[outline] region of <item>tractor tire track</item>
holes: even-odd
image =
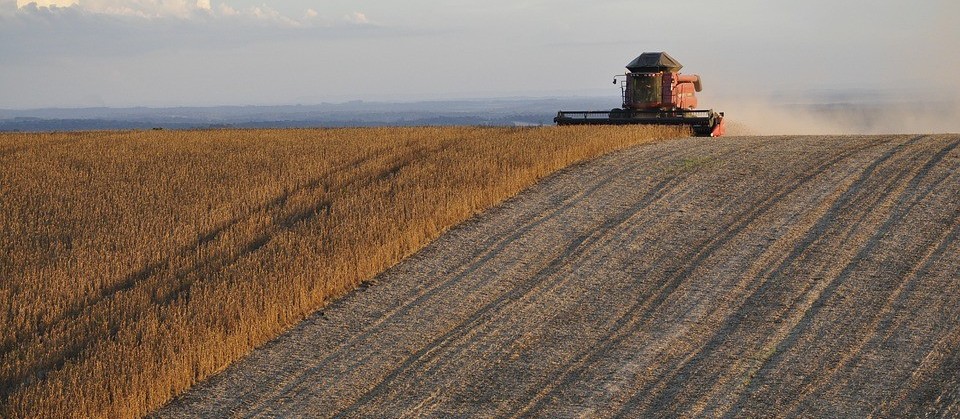
[[[410,309],[415,308],[428,298],[433,298],[438,292],[445,292],[476,273],[477,269],[488,263],[491,258],[503,251],[508,246],[512,246],[517,239],[528,233],[530,229],[537,227],[561,215],[574,204],[583,202],[602,188],[607,187],[612,180],[620,178],[626,173],[637,170],[641,166],[648,165],[662,159],[668,154],[653,155],[612,172],[605,172],[604,177],[595,182],[591,182],[594,186],[573,196],[559,205],[546,216],[536,218],[516,231],[502,239],[496,240],[494,247],[478,246],[482,250],[468,263],[466,269],[447,281],[406,303],[397,311],[390,312],[384,316],[365,333],[357,337],[352,337],[341,345],[356,345],[358,340],[368,338],[374,333],[383,331],[385,327],[391,327],[393,321],[396,317],[408,315]],[[338,371],[345,374],[361,365],[365,364],[370,358],[379,354],[373,353],[363,357],[352,356],[349,363],[341,366]],[[514,288],[525,287],[526,292],[500,290],[503,294],[495,303],[504,303],[507,299],[514,300],[527,294],[534,284],[521,284]],[[658,191],[662,190],[676,183],[674,178],[654,186],[654,190],[647,194],[646,200],[654,198]],[[295,392],[301,390],[307,383],[294,383],[283,388],[279,393]],[[477,282],[472,285],[465,285],[463,292],[470,294],[476,293],[485,283]],[[471,320],[466,320],[451,328],[465,332],[472,330],[472,326],[465,324]],[[304,373],[308,374],[331,363],[333,359],[327,358]],[[318,388],[311,388],[311,391],[325,391],[337,383],[332,382]],[[632,207],[618,218],[624,218],[640,210]],[[492,303],[477,312],[481,315],[491,311]],[[413,357],[419,357],[431,351],[425,349],[415,353]],[[262,410],[256,409],[247,412],[253,415],[264,414]],[[728,157],[739,150],[732,150],[723,155]],[[673,152],[674,157],[684,155],[683,152]],[[597,229],[588,227],[587,231],[592,231]],[[507,267],[517,265],[511,262]],[[587,240],[585,235],[580,239]],[[563,252],[559,247],[556,251]],[[610,224],[609,220],[604,224]],[[569,245],[566,251],[570,251]]]
[[[520,284],[478,311],[470,318],[405,361],[401,368],[412,369],[418,365],[441,365],[434,361],[439,357],[458,357],[466,350],[485,340],[486,333],[474,330],[497,320],[528,296],[548,293],[570,282],[574,277],[558,275],[573,266],[594,263],[598,260],[597,249],[613,240],[622,241],[626,224],[639,224],[653,229],[649,224],[656,221],[643,211],[655,203],[663,200],[676,188],[678,181],[686,179],[696,171],[692,170],[677,176],[671,176],[658,184],[646,194],[640,202],[588,229],[590,233],[580,235],[556,256],[550,259],[533,274],[535,281]],[[385,394],[393,380],[402,375],[402,371],[395,370],[353,406],[366,403]],[[430,376],[436,369],[417,369],[425,376]],[[743,151],[739,150],[724,153],[717,156],[723,158]],[[513,343],[513,339],[495,341],[500,345]],[[441,345],[451,349],[443,353],[437,350]],[[457,337],[469,338],[455,344]],[[682,191],[672,194],[680,195]]]
[[[854,273],[863,271],[860,265],[868,256],[875,253],[881,238],[887,235],[891,228],[904,219],[914,207],[916,202],[907,203],[913,199],[921,200],[929,194],[932,187],[937,186],[936,182],[932,183],[928,189],[918,190],[919,185],[943,159],[947,154],[956,149],[960,141],[954,141],[929,158],[912,177],[910,182],[902,187],[894,202],[893,210],[878,228],[861,230],[874,232],[860,247],[856,255],[850,259],[839,273],[824,284],[812,283],[795,299],[789,312],[799,317],[773,346],[776,352],[760,366],[757,375],[762,377],[782,364],[787,356],[796,352],[795,348],[800,342],[801,338],[806,338],[810,335],[802,332],[815,325],[813,318],[819,316],[826,306],[826,302],[833,297],[844,283],[851,280]],[[750,386],[742,392],[740,399],[734,406],[745,404],[745,398],[756,390],[758,385],[766,381],[761,378],[751,382]],[[810,360],[811,366],[826,373],[830,370],[824,364],[833,360],[827,357]],[[795,390],[801,394],[806,382],[812,381],[813,377],[807,376],[794,386]],[[886,197],[896,190],[888,184],[883,184],[885,191],[882,196]],[[844,324],[835,324],[835,328],[845,329]],[[908,267],[920,262],[913,261],[906,264]],[[865,313],[858,317],[858,321],[869,314]],[[858,301],[850,304],[855,308],[859,305]],[[731,410],[730,414],[737,416],[737,410]],[[843,347],[841,342],[837,342],[834,347]],[[905,170],[901,173],[909,173],[913,170]],[[879,208],[878,205],[866,208]],[[907,267],[903,272],[910,272]],[[897,181],[903,177],[897,176]],[[789,404],[783,407],[791,408]]]
[[[912,166],[890,160],[894,153],[888,153],[872,164],[818,221],[809,233],[775,269],[760,277],[761,286],[748,297],[741,311],[749,307],[757,307],[765,300],[785,301],[783,313],[755,308],[749,310],[754,318],[773,318],[780,322],[790,319],[782,317],[804,313],[808,306],[803,301],[825,286],[816,281],[809,282],[797,291],[790,291],[791,287],[782,286],[782,281],[789,276],[790,269],[797,264],[808,265],[821,249],[820,243],[840,243],[844,248],[848,242],[855,241],[857,234],[869,233],[872,229],[862,225],[868,213],[888,202],[897,191],[901,191],[900,182],[909,175],[910,170],[900,170],[893,176],[874,176],[874,172],[879,173],[878,168],[886,162],[893,170]],[[708,368],[698,362],[709,358],[709,352],[717,349],[721,343],[737,330],[742,319],[734,316],[714,337],[705,350],[698,354],[693,363],[683,368],[677,375],[691,374],[698,369]],[[738,388],[725,388],[738,375],[730,373],[724,383],[715,386],[713,391],[714,397],[722,397],[730,392],[740,392]],[[830,267],[840,263],[848,264],[863,257],[863,251],[858,255],[851,255],[829,263],[817,262],[815,266]],[[813,273],[816,278],[842,278],[844,274],[821,270]],[[854,214],[854,221],[847,223],[838,223],[837,219],[840,214]],[[910,161],[918,157],[919,150],[912,150],[912,155],[901,157]],[[902,151],[904,147],[915,143],[916,139],[890,151]],[[868,186],[867,180],[876,177],[881,183]],[[669,399],[659,401],[661,405],[677,401]],[[759,341],[769,341],[772,335],[768,334]],[[761,348],[769,348],[771,344],[763,344]],[[669,388],[678,389],[674,382]],[[750,395],[750,389],[742,393]],[[742,371],[743,365],[736,365]],[[713,408],[717,408],[715,399]]]
[[[881,245],[880,240],[887,235],[900,219],[904,218],[931,194],[936,186],[941,184],[949,178],[949,172],[937,179],[930,182],[927,188],[919,190],[920,184],[927,178],[934,166],[941,163],[946,154],[957,148],[960,141],[955,141],[940,151],[924,165],[920,172],[911,179],[905,190],[898,198],[892,213],[861,250],[855,260],[859,261],[872,253]],[[909,292],[908,284],[914,283],[919,273],[932,268],[934,262],[940,258],[950,240],[949,229],[945,229],[942,234],[936,234],[926,237],[922,244],[923,252],[908,260],[900,270],[907,273],[900,280],[895,290],[890,296],[879,313],[864,313],[862,318],[870,319],[877,318],[876,322],[871,320],[867,329],[869,336],[876,335],[875,327],[880,322],[878,315],[886,313],[889,318],[891,305],[897,300],[901,300],[900,289]],[[850,262],[838,278],[827,286],[810,308],[805,312],[805,316],[790,334],[793,339],[783,342],[784,346],[796,345],[795,339],[802,334],[798,328],[810,325],[810,321],[831,297],[835,295],[841,283],[858,269],[856,262]],[[828,372],[822,376],[812,377],[800,388],[816,388],[818,384],[835,376],[835,372],[848,366],[854,355],[859,355],[867,341],[862,339],[839,363],[840,367],[830,370],[825,367],[820,368]],[[799,397],[788,408],[790,413],[804,401],[805,397]],[[953,226],[960,217],[960,213],[955,213],[946,226]]]
[[[594,347],[588,352],[582,354],[571,364],[572,368],[561,375],[562,379],[555,384],[548,384],[545,390],[530,398],[537,403],[526,407],[513,415],[541,409],[548,398],[554,395],[555,389],[565,387],[577,381],[579,377],[615,346],[634,334],[640,323],[623,324],[628,321],[641,318],[637,313],[654,311],[662,304],[683,279],[690,275],[709,257],[783,199],[839,162],[859,151],[876,146],[872,142],[842,153],[835,157],[818,161],[815,167],[790,184],[775,188],[781,191],[772,196],[767,196],[756,202],[751,203],[746,214],[723,226],[719,233],[706,242],[698,243],[692,246],[693,251],[678,258],[683,261],[692,261],[665,280],[660,288],[655,291],[656,297],[648,295],[629,309],[627,313],[620,317],[612,328],[613,332],[599,347]],[[644,390],[637,393],[644,394]]]
[[[447,291],[473,275],[493,258],[525,234],[557,217],[576,204],[590,198],[605,184],[630,170],[636,170],[641,163],[637,163],[605,175],[602,182],[598,182],[589,188],[563,197],[557,207],[548,213],[533,218],[508,235],[502,236],[492,236],[476,247],[474,252],[469,257],[447,280],[431,284],[422,289],[416,289],[412,295],[405,296],[405,301],[394,308],[385,312],[362,333],[352,336],[343,342],[327,357],[285,380],[285,384],[265,397],[261,396],[262,402],[270,402],[275,395],[298,391],[301,383],[299,377],[308,376],[329,366],[340,356],[344,354],[343,350],[352,346],[362,344],[382,331],[397,319],[402,319],[422,303]],[[352,361],[353,365],[361,365],[377,354],[372,354]],[[262,414],[256,404],[248,407],[251,414]],[[654,158],[666,157],[665,153]],[[476,287],[471,287],[470,291],[476,291]],[[439,274],[433,270],[430,274]]]
[[[582,260],[595,250],[599,242],[614,229],[621,226],[664,194],[670,186],[675,186],[677,178],[669,178],[654,187],[637,206],[632,207],[592,229],[596,232],[578,236],[533,275],[538,280],[522,282],[509,291],[475,312],[464,322],[432,342],[410,357],[402,364],[356,402],[337,416],[347,416],[356,411],[360,405],[369,404],[374,400],[383,396],[390,390],[392,382],[405,373],[415,369],[417,365],[429,364],[439,356],[438,349],[442,346],[449,346],[456,338],[466,336],[473,337],[467,343],[474,342],[484,335],[474,334],[473,330],[481,325],[496,312],[504,310],[506,306],[515,303],[535,290],[542,294],[559,285],[555,282],[546,280],[557,279],[557,274],[571,263]]]
[[[952,231],[946,231],[932,242],[905,279],[886,300],[877,315],[868,315],[871,320],[867,329],[869,333],[857,342],[851,350],[842,357],[837,366],[804,386],[804,393],[794,401],[788,412],[793,412],[799,409],[801,404],[807,403],[816,394],[811,390],[819,387],[821,392],[827,392],[832,388],[842,385],[837,379],[841,372],[851,370],[864,359],[864,350],[877,345],[884,337],[889,336],[891,324],[898,321],[896,307],[901,307],[917,286],[917,281],[922,278],[922,274],[932,269],[938,264],[943,263],[943,257],[948,245],[957,241],[957,235],[960,230],[960,211],[953,216]]]
[[[477,365],[481,362],[476,354],[488,354],[496,351],[498,346],[511,346],[523,337],[515,333],[508,337],[489,338],[493,334],[499,334],[504,327],[489,327],[513,319],[524,319],[514,313],[525,311],[530,305],[539,305],[541,313],[545,313],[543,317],[553,317],[556,311],[547,303],[540,301],[545,294],[565,294],[564,288],[579,284],[572,270],[582,270],[591,271],[594,266],[603,263],[602,253],[604,246],[631,240],[638,233],[634,230],[657,230],[655,215],[656,211],[648,211],[651,205],[670,206],[663,201],[680,198],[690,193],[687,187],[672,193],[662,193],[654,200],[645,199],[640,206],[629,209],[591,229],[594,233],[586,239],[591,242],[590,246],[579,246],[576,252],[570,253],[561,258],[552,259],[537,275],[540,286],[535,293],[527,292],[516,298],[512,298],[512,303],[496,313],[492,314],[481,324],[473,325],[481,331],[464,333],[459,343],[446,343],[444,350],[432,353],[431,359],[419,359],[424,366],[419,375],[428,378],[441,373],[445,365],[435,361],[440,358],[470,357],[476,361],[470,365]],[[529,328],[532,324],[516,324],[508,329],[521,330]],[[381,391],[376,396],[384,396],[385,392]]]
[[[291,416],[541,416],[831,415],[843,413],[946,416],[958,410],[960,363],[960,292],[956,291],[960,248],[960,136],[928,136],[683,139],[624,150],[558,173],[500,206],[454,229],[424,249],[156,412],[156,417],[217,416],[270,417]],[[766,357],[750,355],[768,346],[777,350]]]
[[[793,250],[774,268],[770,267],[764,268],[757,277],[760,281],[760,285],[754,293],[746,298],[747,305],[768,289],[767,285],[771,284],[769,278],[775,278],[781,275],[781,272],[808,252],[809,247],[822,239],[828,227],[840,212],[849,210],[858,196],[864,184],[875,172],[878,167],[889,160],[896,154],[902,151],[909,145],[918,141],[923,137],[916,137],[905,143],[896,145],[883,154],[864,169],[850,185],[846,187],[833,203],[808,230],[805,236],[793,246]],[[672,392],[682,390],[675,377],[688,377],[701,366],[696,361],[710,358],[709,354],[722,344],[735,329],[742,326],[740,317],[729,317],[725,325],[697,351],[692,353],[675,372],[661,377],[661,380],[637,391],[637,396],[626,403],[622,411],[638,410],[640,401],[637,397],[652,394],[658,395],[661,399],[649,407],[650,411],[661,410],[677,403]],[[877,199],[883,199],[891,184],[896,184],[898,178],[888,178],[883,188],[875,188],[882,193]],[[857,230],[857,223],[846,226],[850,230]],[[876,202],[865,203],[859,202],[857,204],[873,206]],[[655,388],[670,389],[666,391],[654,391]],[[815,207],[812,212],[818,212]]]

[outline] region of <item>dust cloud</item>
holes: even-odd
[[[728,127],[728,135],[764,135],[893,134],[960,133],[960,105],[956,102],[922,104],[918,103],[876,103],[788,104],[772,102],[731,100],[719,102],[715,109],[725,111]]]

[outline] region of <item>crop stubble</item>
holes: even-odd
[[[348,295],[161,410],[159,416],[204,415],[478,415],[517,416],[715,415],[890,416],[930,414],[948,416],[960,413],[960,291],[960,136],[785,137],[676,140],[629,149],[559,173],[508,202],[455,229],[413,257],[377,277],[369,288]]]

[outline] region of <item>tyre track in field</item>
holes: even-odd
[[[960,211],[953,216],[952,231],[945,231],[943,235],[934,240],[903,282],[898,285],[894,293],[889,296],[878,315],[872,316],[868,328],[870,332],[862,339],[838,362],[839,366],[806,385],[803,389],[804,393],[790,405],[790,412],[794,412],[799,409],[801,404],[814,397],[813,389],[820,385],[824,386],[822,392],[827,392],[831,388],[843,384],[838,382],[839,373],[855,367],[864,357],[864,349],[878,345],[884,338],[890,335],[892,324],[898,322],[896,307],[902,307],[917,285],[918,279],[922,278],[922,274],[932,269],[938,264],[942,263],[949,244],[956,242],[960,231]]]
[[[909,412],[909,416],[931,416],[937,414],[943,417],[955,417],[960,414],[960,377],[957,373],[960,368],[960,354],[956,350],[960,345],[960,326],[954,325],[951,331],[930,347],[909,378],[910,385],[904,386],[895,396],[890,398],[894,403],[885,403],[877,405],[870,413],[877,416],[891,416],[896,412]],[[896,301],[889,305],[894,307],[907,305],[907,296],[913,295],[920,286],[921,272],[929,272],[939,270],[953,273],[953,280],[960,276],[960,259],[955,256],[960,250],[960,202],[957,202],[953,227],[929,257],[927,262],[905,286],[905,290],[896,296]],[[896,336],[907,332],[907,320],[902,316],[897,316],[894,310],[888,309],[877,326],[879,330],[867,346],[876,346],[888,343]],[[903,406],[908,400],[933,400],[932,405],[914,404]],[[943,304],[960,308],[960,295],[954,295],[952,300]],[[960,317],[960,313],[952,313],[953,318]]]
[[[849,246],[858,253],[832,263],[822,262],[816,259],[827,253],[819,243],[832,243],[821,235],[814,239],[804,240],[798,248],[763,281],[763,285],[747,299],[746,307],[759,307],[762,301],[783,299],[788,307],[783,313],[772,312],[755,315],[778,319],[773,330],[757,340],[766,343],[760,346],[777,358],[790,352],[776,342],[793,340],[799,335],[791,334],[788,328],[811,324],[812,314],[818,312],[823,305],[825,296],[833,294],[837,287],[845,283],[854,272],[864,271],[858,263],[871,255],[876,246],[876,239],[886,235],[890,227],[909,212],[913,205],[906,205],[906,199],[916,192],[914,187],[943,156],[935,155],[924,165],[896,163],[890,167],[899,171],[893,176],[881,176],[881,184],[867,188],[877,194],[873,201],[862,201],[852,194],[844,206],[829,211],[817,230],[833,236],[841,236],[840,243],[867,241],[862,245]],[[808,259],[802,262],[807,265],[838,266],[836,270],[819,272],[816,276],[829,281],[812,281],[791,294],[786,291],[787,287],[778,286],[781,297],[764,293],[772,292],[771,284],[788,277],[792,265],[802,258]],[[744,403],[746,397],[757,391],[757,383],[763,383],[767,380],[753,378],[753,374],[762,374],[771,368],[765,367],[772,359],[768,357],[763,357],[750,374],[750,385],[745,389],[728,387],[737,375],[729,374],[727,379],[713,390],[712,407],[721,411],[717,399],[727,394],[739,392],[742,397],[728,408],[734,409],[732,414],[736,415],[736,406]],[[803,397],[810,381],[820,381],[820,375],[803,377],[783,406],[778,406],[777,410],[786,413],[798,413],[791,410],[797,407],[797,400]],[[862,223],[867,213],[871,213],[882,207],[892,202],[894,210],[878,229]],[[829,376],[834,372],[831,357],[812,358],[807,361],[810,369],[824,371],[823,376]],[[854,214],[862,212],[854,221],[835,232],[829,231],[828,226],[837,222],[831,220],[841,213]],[[915,149],[909,159],[920,162],[927,149]],[[732,333],[736,329],[729,321],[726,327],[714,338]],[[909,273],[912,262],[906,261],[900,271]],[[844,338],[862,333],[854,330],[846,334],[838,334]],[[843,347],[839,337],[833,346],[838,350]],[[839,330],[846,328],[843,323],[837,323],[832,329]],[[866,297],[851,304],[863,305],[868,301]],[[869,317],[870,311],[858,312],[858,317]],[[920,200],[929,194],[929,190],[920,191]],[[903,181],[912,175],[914,180],[903,186]],[[848,240],[857,234],[861,237],[856,240]],[[845,264],[841,270],[837,263]],[[860,307],[867,310],[871,307]]]
[[[744,230],[758,218],[773,207],[783,199],[833,166],[859,151],[876,146],[872,143],[847,151],[829,159],[818,161],[816,166],[796,181],[788,185],[775,195],[763,198],[751,204],[746,214],[738,217],[723,227],[718,235],[705,242],[699,243],[692,246],[693,251],[678,258],[684,261],[693,261],[665,280],[662,286],[651,295],[645,297],[620,317],[612,328],[613,332],[598,346],[578,356],[571,364],[571,368],[563,372],[558,383],[546,386],[545,390],[531,397],[532,404],[511,415],[516,416],[542,409],[547,400],[555,394],[555,390],[575,383],[582,374],[614,347],[633,334],[642,325],[639,321],[631,324],[626,323],[642,318],[638,313],[654,311],[663,303],[682,280],[694,272],[703,262]]]
[[[508,202],[451,231],[430,246],[314,316],[159,411],[156,417],[215,416],[273,417],[284,416],[527,416],[796,415],[800,416],[858,412],[871,403],[875,414],[894,416],[912,413],[945,415],[958,409],[960,317],[960,291],[931,292],[954,285],[958,267],[960,136],[863,137],[732,138],[719,140],[684,139],[630,149],[560,172]],[[764,359],[750,355],[768,346],[778,349]],[[824,342],[817,337],[834,330],[844,334]],[[805,356],[832,350],[839,356]],[[871,379],[881,371],[890,377]]]
[[[628,241],[638,226],[642,229],[656,229],[657,225],[650,225],[657,220],[651,216],[640,212],[655,202],[666,200],[669,195],[683,195],[685,191],[670,194],[658,186],[652,192],[658,193],[655,200],[649,194],[643,198],[642,204],[629,209],[591,229],[594,233],[587,236],[581,236],[570,244],[575,244],[575,251],[562,252],[560,256],[549,261],[546,266],[534,275],[537,279],[536,294],[527,289],[520,295],[509,295],[511,306],[505,307],[493,316],[486,319],[485,323],[494,325],[510,321],[512,314],[523,311],[526,307],[516,307],[521,299],[526,300],[529,295],[538,296],[542,294],[555,293],[558,288],[567,287],[577,279],[569,273],[572,266],[583,265],[589,271],[591,266],[602,263],[602,245],[612,242]],[[506,339],[486,339],[491,334],[506,328],[501,326],[492,330],[476,333],[465,332],[456,334],[466,338],[454,347],[451,351],[443,352],[438,351],[431,353],[432,357],[420,357],[416,363],[433,366],[418,374],[427,377],[434,375],[442,365],[434,361],[439,358],[454,358],[462,356],[472,347],[481,346],[482,348],[474,352],[484,353],[494,350],[494,343],[499,346],[510,346],[523,336],[514,335]],[[385,395],[384,386],[389,383],[385,381],[356,404],[370,404],[374,399]],[[722,154],[718,157],[729,157],[744,151],[740,150]],[[443,342],[445,346],[452,346],[453,338]],[[483,325],[478,323],[470,326],[471,330]],[[416,369],[409,365],[405,365],[409,369]],[[526,305],[534,304],[524,300]],[[434,345],[431,351],[441,345]],[[551,315],[557,310],[550,310]],[[676,180],[675,176],[669,180]]]
[[[561,215],[571,207],[590,198],[608,183],[627,172],[635,170],[646,162],[640,161],[609,174],[589,188],[578,193],[565,197],[563,201],[546,214],[535,218],[520,227],[510,234],[503,237],[493,236],[477,248],[463,268],[447,280],[438,283],[417,294],[397,308],[387,312],[364,332],[344,342],[330,355],[308,369],[288,380],[286,385],[270,395],[296,392],[300,386],[310,385],[299,380],[301,376],[306,376],[329,366],[335,358],[344,356],[343,349],[368,339],[380,332],[392,322],[407,315],[420,304],[454,287],[476,273],[483,265],[488,263],[498,254],[525,234]],[[365,364],[375,353],[352,361],[347,367]],[[657,185],[654,190],[661,190],[673,182],[673,178]],[[266,413],[255,406],[248,412],[254,415]],[[490,310],[496,301],[477,311],[482,314]],[[650,156],[649,161],[667,157],[666,153]],[[421,356],[429,351],[429,345],[413,356]],[[464,330],[468,327],[462,323],[453,330]],[[477,291],[475,286],[467,288],[469,292]],[[264,398],[263,402],[270,402],[272,398]],[[508,298],[505,294],[501,299]],[[567,251],[572,251],[569,245]]]
[[[837,274],[824,284],[811,283],[794,299],[790,311],[796,320],[788,323],[789,327],[774,334],[773,356],[760,365],[756,375],[761,377],[783,364],[787,354],[792,355],[802,336],[809,336],[801,332],[814,326],[813,320],[826,306],[826,302],[836,295],[840,287],[850,280],[855,273],[862,271],[861,264],[876,251],[881,239],[889,233],[892,227],[908,216],[916,204],[928,196],[939,181],[931,182],[927,188],[919,191],[919,185],[943,159],[946,155],[955,149],[960,141],[955,141],[947,145],[932,156],[914,173],[914,167],[903,170],[894,177],[895,181],[882,184],[884,192],[880,200],[896,194],[891,211],[878,228],[858,228],[872,233],[860,247],[857,252]],[[820,375],[804,377],[795,387],[796,394],[783,407],[786,412],[794,412],[807,389],[820,379]],[[751,382],[727,414],[735,416],[739,413],[735,406],[744,405],[748,395],[757,390],[757,386],[765,381],[761,378]],[[823,376],[829,376],[833,370],[827,366],[836,362],[831,358],[808,359],[811,367],[824,372]],[[911,254],[898,271],[908,273],[921,261]],[[836,324],[834,329],[854,329],[842,335],[844,339],[862,332],[842,324]],[[860,312],[857,321],[870,316],[870,312]],[[881,205],[864,205],[866,212]],[[911,179],[906,185],[899,186],[908,175]],[[862,299],[851,304],[855,307],[863,304]],[[907,275],[895,279],[902,282]],[[840,349],[842,344],[838,342],[834,346]],[[930,247],[932,243],[927,243],[924,247]]]
[[[771,282],[766,278],[781,276],[781,272],[805,254],[808,248],[822,238],[827,231],[827,228],[841,211],[849,208],[864,184],[881,164],[886,162],[909,145],[918,141],[923,137],[916,137],[907,142],[895,146],[870,164],[861,173],[820,217],[803,238],[793,246],[793,250],[775,268],[769,267],[762,269],[758,277],[764,280],[754,294],[746,298],[747,304],[765,291]],[[674,392],[684,388],[676,381],[678,377],[687,377],[700,367],[696,361],[708,358],[708,354],[716,350],[736,328],[742,327],[738,317],[730,317],[724,326],[697,351],[691,354],[675,372],[664,376],[659,380],[636,392],[636,396],[627,402],[621,410],[621,413],[639,409],[639,404],[644,395],[657,394],[662,398],[649,408],[648,413],[659,410],[665,410],[677,403]],[[853,153],[847,153],[829,161],[832,166]],[[887,185],[895,184],[899,178],[889,178]],[[857,224],[849,226],[849,230],[856,230]],[[820,174],[823,170],[818,170],[814,174]],[[659,388],[662,392],[653,391]],[[880,200],[886,194],[881,194]],[[791,188],[789,193],[796,189]],[[884,187],[881,191],[888,190]]]
[[[582,261],[589,262],[599,243],[610,240],[609,236],[629,222],[641,222],[634,217],[654,203],[662,200],[683,180],[694,174],[696,170],[688,170],[677,175],[673,175],[656,185],[636,204],[588,229],[588,233],[579,235],[545,263],[538,264],[539,268],[531,275],[535,280],[520,283],[475,312],[471,316],[406,359],[398,369],[394,370],[358,401],[343,411],[339,416],[349,415],[359,406],[365,404],[377,405],[372,401],[385,396],[390,390],[392,382],[409,370],[421,371],[419,375],[430,376],[434,369],[421,370],[418,366],[439,365],[435,361],[440,357],[457,357],[465,349],[484,339],[485,334],[475,330],[491,323],[497,324],[495,317],[532,294],[536,295],[546,293],[569,281],[571,277],[556,277],[559,273],[575,262]],[[730,157],[743,151],[735,149],[718,155],[718,159]],[[607,184],[610,179],[619,177],[626,171],[620,171],[600,182],[598,186]],[[510,344],[513,340],[499,340],[498,344]],[[451,353],[439,350],[453,346]],[[474,292],[477,287],[470,287],[467,292]],[[511,236],[509,243],[517,238]],[[376,413],[367,411],[364,415]],[[663,156],[655,156],[653,161]],[[252,413],[260,414],[265,412],[259,411]],[[292,406],[296,409],[296,401]]]
[[[475,342],[484,335],[474,334],[473,330],[481,326],[495,312],[504,310],[507,305],[513,304],[530,294],[534,290],[545,292],[559,284],[548,279],[556,279],[557,274],[571,262],[582,259],[594,251],[598,243],[616,228],[620,227],[653,202],[659,199],[677,184],[677,177],[671,177],[658,184],[645,196],[639,205],[634,206],[593,228],[594,232],[577,236],[533,275],[538,280],[522,282],[472,314],[468,319],[415,353],[352,405],[338,414],[338,416],[348,416],[356,411],[360,405],[369,404],[375,399],[385,395],[393,381],[403,374],[413,370],[417,370],[416,366],[432,363],[439,356],[438,349],[442,346],[449,345],[459,337],[472,336],[467,344]]]
[[[810,327],[813,318],[823,309],[826,301],[835,296],[841,284],[848,280],[857,270],[859,261],[874,253],[880,245],[880,240],[889,233],[898,221],[904,218],[931,194],[934,187],[940,184],[949,177],[948,173],[931,182],[927,188],[920,190],[920,185],[928,176],[933,168],[943,161],[944,157],[960,144],[960,139],[949,144],[934,155],[909,182],[903,192],[898,196],[892,213],[861,249],[851,262],[843,270],[840,275],[833,280],[822,290],[809,308],[803,311],[803,317],[788,333],[786,339],[777,345],[779,354],[795,347],[802,332]],[[925,260],[927,265],[940,258],[947,242],[942,241],[951,237],[946,230],[944,234],[928,237],[923,246],[929,253],[912,259],[907,264],[907,269],[901,270],[910,273],[901,279],[900,285],[912,280]],[[816,387],[820,383],[832,377],[838,369],[831,370],[821,367],[826,373],[822,376],[812,377],[801,388],[803,396],[807,395],[805,390]],[[788,407],[788,413],[794,412],[805,399],[799,396]],[[775,356],[765,368],[775,368],[783,359]],[[851,358],[862,350],[863,345],[857,345],[846,358]],[[842,359],[839,368],[849,364],[849,359]],[[955,213],[949,225],[953,224],[958,218]],[[897,299],[896,290],[889,298]],[[874,317],[869,312],[863,316]],[[889,312],[886,305],[884,309]]]
[[[845,243],[857,233],[868,232],[874,230],[862,224],[871,208],[876,208],[891,201],[896,194],[910,192],[910,186],[899,186],[912,172],[911,166],[891,161],[892,168],[898,170],[894,176],[883,176],[880,184],[867,186],[865,182],[869,176],[861,176],[853,187],[849,188],[811,231],[812,234],[802,241],[775,269],[760,277],[762,284],[747,300],[743,307],[757,307],[763,301],[771,299],[771,295],[767,295],[774,287],[784,293],[783,281],[788,278],[791,267],[804,259],[815,258],[823,243],[832,243],[829,237],[838,236],[843,238],[838,240]],[[764,312],[761,307],[759,316],[777,319],[777,323],[789,320],[807,312],[816,303],[807,301],[818,292],[829,289],[831,285],[841,283],[852,271],[841,271],[837,274],[821,270],[815,277],[833,277],[824,285],[816,281],[811,282],[786,300],[787,308],[782,315],[775,312]],[[711,351],[716,348],[724,338],[733,333],[739,320],[730,318],[726,324],[714,337],[708,347]],[[842,226],[837,232],[831,228],[839,214],[856,214],[862,211],[853,222]],[[736,388],[729,388],[730,383],[736,375],[730,374],[724,383],[715,387],[712,393],[716,396],[740,390]],[[837,262],[844,263],[849,267],[869,253],[862,250],[870,248],[868,240],[867,247],[861,248],[860,253]],[[706,356],[702,352],[693,364],[686,366],[680,375],[692,373]],[[870,175],[893,154],[889,154],[876,161],[864,175]],[[660,407],[677,401],[668,398],[661,401]],[[914,150],[912,158],[918,157],[925,150]],[[859,197],[862,188],[867,190],[866,196]],[[715,399],[708,409],[717,408]],[[829,267],[833,264],[817,262],[822,266]],[[768,349],[779,354],[783,353],[778,349]],[[782,330],[784,326],[777,326],[774,330]],[[770,340],[772,335],[768,334],[764,341]],[[748,389],[742,395],[750,394],[752,390]],[[870,197],[869,192],[874,192],[876,196]],[[769,344],[765,344],[763,348],[770,348]],[[904,145],[909,145],[916,142],[912,141]],[[772,334],[788,333],[783,331]],[[899,170],[904,167],[911,170]],[[674,382],[673,389],[678,388]],[[883,226],[879,231],[883,234]]]

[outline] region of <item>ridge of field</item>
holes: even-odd
[[[520,191],[556,169],[624,147],[681,135],[680,130],[656,127],[604,128],[418,128],[105,132],[0,135],[0,232],[0,417],[139,417],[260,345],[330,301],[421,248],[450,227]]]
[[[960,135],[903,136],[689,138],[633,147],[560,172],[446,234],[415,255],[280,336],[158,411],[157,417],[951,417],[960,416]]]

